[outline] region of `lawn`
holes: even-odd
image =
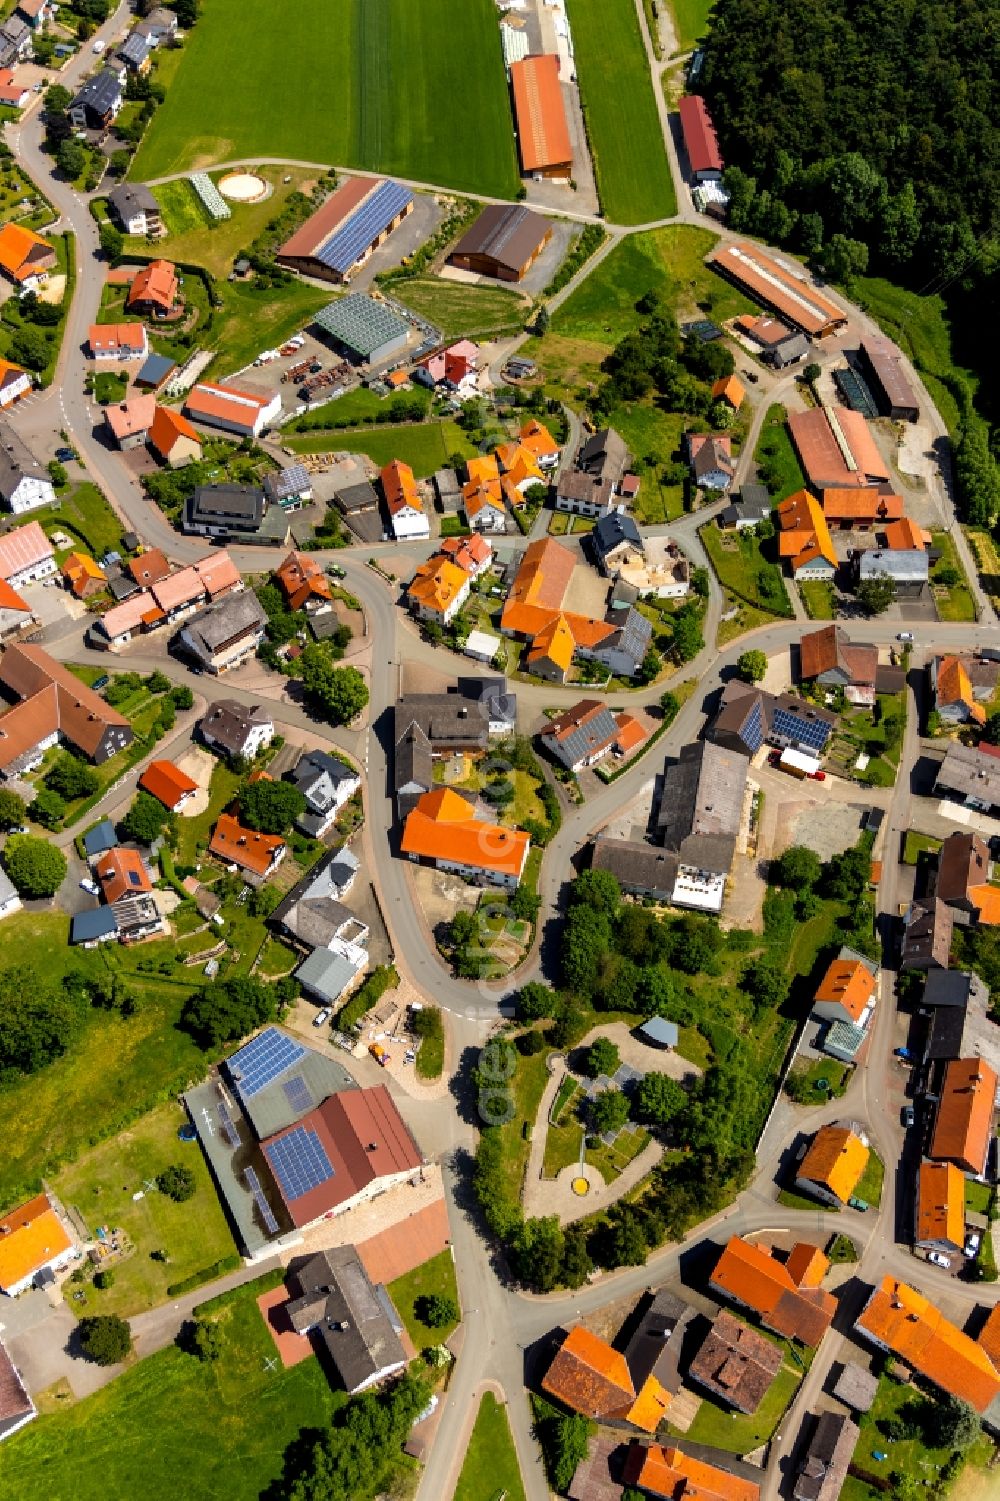
[[[231,204],[231,218],[223,221],[212,221],[186,178],[162,184],[155,191],[168,233],[157,249],[175,260],[202,265],[218,279],[227,276],[238,253],[252,243],[271,221],[279,217],[289,196],[295,191],[316,182],[316,170],[289,166],[264,166],[253,168],[271,185],[272,193],[259,204]],[[150,247],[144,238],[127,238],[126,250],[144,256],[150,254]]]
[[[884,1166],[881,1160],[875,1152],[871,1151],[866,1168],[854,1191],[854,1197],[862,1199],[872,1207],[877,1209],[881,1201],[884,1176]]]
[[[602,1141],[586,1149],[585,1156],[587,1163],[595,1167],[602,1175],[607,1183],[613,1182],[638,1155],[649,1145],[650,1134],[643,1129],[632,1126],[620,1131],[613,1145],[609,1146]]]
[[[451,1248],[447,1248],[388,1286],[387,1291],[406,1327],[414,1346],[418,1350],[446,1341],[457,1326],[457,1320],[435,1329],[422,1322],[416,1313],[415,1304],[421,1297],[436,1295],[448,1296],[458,1305],[458,1294],[453,1255]]]
[[[541,338],[531,338],[520,352],[537,363],[544,376],[546,393],[577,406],[586,402],[603,379],[599,366],[615,345],[644,321],[635,304],[653,288],[680,322],[706,314],[721,320],[752,309],[752,305],[733,287],[708,271],[703,259],[717,243],[717,237],[707,229],[676,225],[623,238],[553,315],[548,332]],[[616,408],[609,419],[639,458],[654,453],[665,462],[677,451],[686,420],[683,414],[665,412],[648,400]],[[676,506],[668,491],[663,504]]]
[[[797,585],[802,602],[811,620],[833,620],[835,616],[835,597],[832,584],[819,580],[804,580]]]
[[[343,164],[500,197],[514,197],[518,184],[513,134],[495,10],[486,0],[470,0],[458,7],[445,0],[424,0],[416,7],[403,0],[348,0],[338,7],[314,0],[279,14],[266,0],[213,0],[185,44],[182,63],[133,163],[132,178],[144,181],[228,160],[259,155]],[[311,79],[289,99],[289,79]]]
[[[941,620],[961,622],[973,622],[976,618],[975,603],[952,537],[947,531],[933,530],[932,535],[932,546],[941,552],[940,560],[933,566],[930,576],[938,615]],[[938,576],[941,569],[953,569],[959,576],[959,582],[949,586],[939,583]]]
[[[502,1495],[506,1501],[524,1501],[525,1495],[516,1453],[505,1409],[490,1392],[486,1392],[482,1398],[453,1501],[494,1501]]]
[[[411,465],[417,478],[426,478],[448,463],[451,454],[458,453],[469,458],[477,451],[454,421],[446,420],[421,424],[383,425],[377,427],[336,431],[325,434],[313,433],[303,437],[288,437],[288,446],[298,453],[335,452],[347,451],[366,454],[379,468],[397,458]]]
[[[668,0],[673,15],[678,51],[682,53],[692,50],[706,31],[711,7],[711,0]]]
[[[512,1202],[519,1202],[524,1174],[530,1147],[528,1135],[536,1120],[539,1105],[547,1082],[546,1051],[530,1057],[519,1058],[516,1071],[511,1082],[514,1110],[511,1121],[499,1128],[503,1137],[503,1166],[507,1183],[507,1195]]]
[[[571,28],[582,103],[603,212],[611,223],[636,224],[675,215],[677,206],[655,100],[652,81],[633,0],[568,0],[567,10]]]
[[[222,1354],[217,1362],[202,1362],[172,1346],[142,1361],[89,1399],[43,1415],[0,1449],[0,1490],[23,1501],[106,1501],[108,1495],[166,1501],[182,1496],[188,1501],[256,1501],[280,1475],[284,1448],[306,1427],[325,1429],[344,1395],[332,1392],[327,1376],[314,1357],[288,1370],[272,1360],[276,1350],[253,1298],[260,1288],[253,1284],[215,1315],[222,1334]]]
[[[845,1092],[851,1073],[851,1065],[832,1059],[816,1059],[804,1068],[796,1065],[792,1074],[796,1082],[797,1094],[792,1096],[799,1103],[806,1105],[822,1104],[831,1098],[838,1098]],[[819,1084],[820,1079],[827,1081],[825,1087]]]
[[[446,339],[464,336],[476,338],[492,337],[501,332],[520,331],[531,303],[519,293],[499,287],[477,286],[425,276],[398,282],[393,291],[400,301],[438,327]]]
[[[7,297],[3,303],[0,321],[0,357],[13,359],[11,344],[19,332],[25,329],[31,330],[44,341],[45,364],[38,369],[32,361],[32,371],[37,384],[45,388],[51,384],[59,356],[66,318],[72,301],[77,271],[75,256],[75,236],[67,231],[49,236],[49,243],[55,251],[57,260],[52,277],[64,276],[65,280],[60,306],[61,314],[59,322],[52,326],[41,326],[28,322],[21,314],[19,301],[16,296]]]
[[[911,829],[906,832],[903,854],[903,863],[912,866],[916,866],[922,853],[936,854],[941,848],[942,840]]]
[[[37,231],[53,219],[53,211],[40,191],[11,156],[0,164],[0,224],[16,222]],[[7,12],[8,6],[2,8]]]
[[[988,1215],[993,1196],[993,1191],[989,1184],[982,1183],[967,1179],[965,1183],[965,1208],[971,1212]]]
[[[768,616],[789,618],[793,612],[779,565],[763,555],[761,541],[748,530],[741,533],[723,533],[713,521],[700,528],[699,535],[721,584],[728,594]],[[765,544],[770,550],[775,545],[772,540]]]
[[[126,1020],[109,1011],[90,1011],[84,1030],[62,1058],[30,1077],[17,1079],[0,1087],[0,1104],[5,1122],[4,1151],[0,1158],[0,1204],[7,1205],[37,1186],[43,1174],[52,1175],[89,1143],[98,1142],[205,1072],[206,1055],[176,1026],[183,1003],[201,979],[199,972],[181,971],[177,978],[130,973],[127,982],[140,1003],[136,1014]],[[69,918],[63,914],[21,912],[7,919],[2,932],[6,967],[29,967],[56,983],[73,970],[95,975],[121,966],[120,952],[71,950],[68,945]]]
[[[286,429],[294,433],[333,427],[350,427],[386,419],[386,415],[392,413],[404,403],[408,406],[419,402],[425,414],[430,410],[431,393],[418,386],[400,396],[385,397],[366,387],[359,386],[337,398],[312,407]]]
[[[792,443],[787,424],[787,411],[780,403],[769,408],[762,425],[754,457],[754,463],[768,472],[768,485],[774,502],[778,503],[805,487],[805,478]]]
[[[212,770],[209,803],[204,811],[192,818],[177,817],[177,846],[174,859],[177,865],[194,866],[207,848],[212,830],[219,816],[233,799],[240,784],[240,777],[221,761]]]
[[[63,1205],[75,1209],[93,1236],[98,1226],[122,1227],[135,1247],[134,1254],[114,1267],[114,1286],[104,1291],[94,1290],[89,1280],[69,1298],[69,1306],[76,1316],[97,1312],[129,1316],[166,1301],[167,1287],[232,1254],[236,1248],[198,1143],[182,1143],[176,1134],[187,1118],[180,1105],[162,1104],[130,1128],[89,1151],[50,1180]],[[147,1185],[165,1168],[180,1162],[192,1170],[196,1181],[195,1196],[181,1205]],[[151,1251],[164,1250],[168,1261],[152,1260]],[[137,1191],[145,1195],[136,1203],[132,1197]]]
[[[801,1372],[784,1363],[779,1370],[755,1415],[747,1415],[725,1409],[704,1396],[693,1422],[683,1436],[691,1442],[705,1444],[739,1455],[750,1453],[771,1437],[795,1394],[801,1379]]]
[[[122,549],[122,530],[120,521],[96,485],[85,481],[65,492],[53,505],[34,510],[16,519],[16,524],[38,521],[46,532],[61,530],[71,536],[72,548],[58,550],[55,557],[60,564],[69,551],[81,546],[97,559],[109,551]]]
[[[922,1494],[925,1483],[936,1477],[936,1472],[950,1458],[950,1450],[930,1448],[921,1437],[888,1442],[880,1425],[896,1415],[911,1403],[920,1404],[920,1395],[913,1387],[896,1382],[883,1374],[872,1410],[859,1418],[861,1431],[854,1455],[855,1465],[885,1484],[893,1471],[909,1480],[913,1494]],[[870,1486],[858,1477],[848,1476],[841,1492],[841,1501],[880,1501],[883,1489]],[[967,1453],[968,1463],[984,1467],[995,1451],[992,1443],[984,1434]],[[885,1460],[875,1460],[873,1450],[885,1454]]]

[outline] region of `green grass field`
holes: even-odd
[[[653,86],[633,0],[569,0],[568,12],[574,40],[576,67],[602,209],[611,223],[636,224],[668,217],[678,210],[653,91]]]
[[[304,1427],[325,1428],[345,1396],[333,1392],[320,1363],[313,1357],[288,1370],[265,1366],[276,1350],[253,1298],[258,1289],[251,1283],[243,1295],[214,1315],[222,1332],[223,1348],[218,1362],[202,1362],[172,1346],[144,1360],[90,1398],[77,1404],[42,1402],[43,1415],[0,1448],[0,1492],[23,1501],[105,1501],[108,1496],[156,1501],[219,1501],[255,1501],[280,1475],[284,1448]]]
[[[727,1409],[704,1397],[692,1423],[684,1436],[693,1443],[707,1444],[734,1454],[747,1454],[770,1438],[795,1394],[801,1379],[801,1372],[786,1363],[780,1369],[755,1414],[751,1416]]]
[[[415,1303],[421,1297],[435,1295],[450,1297],[457,1306],[459,1302],[453,1256],[450,1249],[445,1249],[417,1268],[390,1284],[387,1290],[417,1350],[448,1340],[457,1324],[451,1323],[436,1330],[422,1322],[415,1311]]]
[[[683,52],[690,51],[707,29],[708,18],[711,7],[711,0],[669,0],[670,8],[673,15],[678,51]]]
[[[69,1307],[78,1316],[99,1312],[129,1316],[165,1301],[167,1287],[233,1253],[236,1249],[203,1156],[196,1143],[182,1143],[176,1134],[187,1118],[178,1104],[163,1104],[123,1133],[90,1150],[51,1181],[62,1203],[77,1210],[92,1235],[99,1225],[124,1228],[136,1250],[129,1258],[115,1266],[113,1287],[97,1292],[88,1282],[69,1299]],[[179,1205],[158,1191],[145,1190],[143,1199],[133,1202],[133,1194],[168,1166],[180,1163],[191,1169],[197,1182],[195,1197]],[[152,1250],[165,1250],[169,1259],[165,1262],[151,1259]]]
[[[457,452],[469,457],[475,452],[460,428],[452,421],[434,421],[422,424],[387,425],[353,430],[339,430],[328,433],[288,438],[288,446],[300,453],[335,451],[349,451],[367,454],[376,465],[383,466],[396,457],[412,466],[417,478],[426,478],[448,462],[449,455]]]
[[[578,406],[584,403],[602,381],[601,361],[625,335],[636,330],[644,320],[634,305],[646,292],[655,288],[680,322],[696,317],[703,311],[720,320],[750,309],[751,304],[704,265],[704,258],[718,241],[709,230],[684,226],[672,226],[624,238],[593,270],[554,315],[546,335],[528,341],[521,352],[540,366],[548,393]],[[609,419],[640,459],[654,452],[665,461],[677,450],[685,420],[682,414],[664,412],[648,400],[615,409]],[[677,514],[677,497],[664,486],[658,499],[665,515]],[[646,479],[651,493],[640,505],[654,502],[656,485]]]
[[[934,587],[936,608],[940,619],[961,622],[970,622],[976,619],[975,601],[968,584],[963,566],[950,533],[942,530],[933,530],[932,535],[933,546],[942,555],[931,571],[931,582]],[[954,569],[960,576],[958,583],[946,587],[939,582],[938,575],[945,568]]]
[[[787,425],[787,410],[779,403],[769,407],[763,422],[754,456],[755,464],[763,467],[768,478],[773,502],[778,503],[805,487],[805,478],[792,442]]]
[[[276,12],[266,0],[210,0],[185,45],[182,63],[133,163],[132,177],[144,181],[232,159],[258,155],[355,166],[471,191],[513,197],[518,184],[513,135],[495,9],[485,0],[468,0],[458,7],[447,0],[350,0],[335,6],[316,0]]]
[[[18,518],[19,524],[37,521],[48,531],[61,530],[71,537],[72,548],[57,550],[56,559],[60,564],[69,552],[81,546],[98,559],[109,550],[122,549],[122,531],[120,522],[101,492],[94,483],[84,482],[68,490],[59,497],[54,505],[36,509]]]
[[[461,336],[480,337],[522,328],[530,303],[519,293],[499,287],[477,286],[425,276],[401,282],[395,286],[394,293],[403,303],[435,324],[447,339]]]
[[[515,1449],[505,1409],[490,1392],[483,1396],[453,1501],[490,1501],[502,1495],[509,1501],[524,1501],[524,1490]]]

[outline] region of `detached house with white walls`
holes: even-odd
[[[0,501],[7,510],[18,515],[35,508],[52,504],[55,498],[54,488],[46,470],[35,457],[16,431],[7,421],[0,419]]]

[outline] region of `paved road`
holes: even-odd
[[[641,1268],[629,1268],[577,1292],[542,1299],[520,1296],[508,1286],[467,1208],[463,1156],[474,1147],[474,1130],[452,1112],[445,1168],[459,1281],[466,1321],[464,1341],[419,1494],[423,1501],[448,1497],[477,1396],[487,1382],[507,1393],[509,1415],[530,1501],[547,1497],[524,1390],[523,1350],[551,1328],[680,1274],[685,1247],[667,1247]],[[367,768],[369,853],[400,966],[412,981],[451,1013],[452,1048],[460,1078],[466,1051],[480,1045],[509,986],[472,986],[446,973],[419,918],[404,865],[392,857],[389,834],[393,820],[384,718],[396,697],[402,662],[423,662],[453,672],[456,659],[422,641],[397,609],[395,592],[358,558],[338,553],[350,587],[364,603],[372,642],[370,724],[360,730],[334,730],[316,723],[294,703],[275,706],[280,722],[301,726],[354,755]],[[9,136],[24,166],[41,184],[76,237],[79,275],[55,384],[25,412],[25,428],[50,436],[65,429],[125,524],[180,562],[203,555],[205,543],[175,534],[121,465],[93,436],[94,415],[83,392],[85,334],[98,309],[103,270],[97,254],[97,231],[85,204],[69,185],[51,178],[35,110]],[[886,974],[867,1067],[835,1110],[860,1114],[888,1167],[881,1211],[849,1225],[863,1249],[858,1271],[870,1281],[890,1270],[968,1304],[997,1296],[947,1280],[895,1244],[895,1165],[902,1141],[895,1113],[900,1086],[890,1058],[896,1028],[890,974]],[[720,653],[713,646],[723,596],[712,573],[705,632],[709,644],[682,673],[700,683],[648,764],[642,763],[567,816],[547,854],[540,885],[543,924],[555,918],[562,885],[575,849],[644,786],[664,753],[674,753],[702,728],[704,698],[750,642],[773,654],[800,635],[799,623],[766,625]],[[764,1229],[778,1221],[786,1228],[814,1235],[848,1227],[846,1217],[775,1208],[773,1169],[786,1140],[764,1138],[756,1178],[735,1205],[697,1232],[698,1239]],[[774,1497],[803,1413],[813,1405],[839,1346],[840,1334],[823,1346],[770,1459],[764,1493]],[[909,772],[919,749],[913,705],[888,821],[895,830],[907,827],[910,816]],[[680,206],[677,216],[638,229],[679,222],[700,224],[682,182],[662,96],[656,99]],[[142,1317],[136,1332],[151,1349],[173,1337],[184,1303]],[[529,719],[547,705],[577,696],[576,689],[518,684],[522,716]],[[970,645],[973,633],[968,627],[940,624],[921,630],[921,648],[931,651]],[[988,629],[974,633],[979,641],[997,641],[996,620],[981,591],[959,529],[953,532]],[[709,511],[679,520],[670,529],[696,563],[708,564],[696,532]],[[549,305],[558,306],[628,230],[609,225],[609,238],[597,255]],[[238,566],[255,573],[273,565],[281,553],[232,548]],[[888,853],[878,908],[888,915],[895,907],[898,869]],[[72,632],[59,633],[50,648],[61,657],[80,659],[82,648]],[[881,645],[893,638],[895,626],[874,621],[855,633]],[[768,402],[762,399],[739,467],[744,477]],[[144,672],[165,664],[162,655],[141,651],[126,660]],[[204,692],[206,684],[170,658],[169,675]],[[128,12],[124,4],[98,34],[108,40],[123,29]],[[82,52],[61,80],[72,87],[93,60]],[[949,520],[947,473],[935,491],[943,516]],[[246,702],[261,696],[227,680],[225,692]],[[776,381],[758,394],[773,398],[791,389],[791,379]],[[398,555],[397,544],[365,549],[365,557]],[[653,702],[662,690],[657,686],[631,696],[638,702]],[[653,66],[641,5],[637,6],[642,35]],[[855,309],[849,309],[856,326],[873,326]],[[945,429],[925,393],[937,432]],[[542,972],[534,956],[523,975]],[[520,342],[504,345],[503,358]]]

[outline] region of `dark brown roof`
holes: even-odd
[[[802,637],[800,645],[801,677],[807,680],[838,668],[847,675],[851,684],[855,686],[871,686],[875,684],[878,656],[876,646],[851,642],[844,630],[834,623]]]
[[[802,1458],[793,1493],[795,1501],[838,1501],[860,1433],[859,1425],[845,1415],[827,1411],[818,1418],[808,1449]]]
[[[380,1374],[402,1367],[407,1358],[398,1333],[402,1326],[385,1289],[374,1287],[354,1246],[340,1246],[316,1254],[289,1275],[289,1284],[297,1295],[287,1306],[288,1317],[297,1333],[314,1327],[348,1391],[355,1391]]]
[[[748,1414],[755,1412],[772,1384],[783,1361],[782,1348],[725,1310],[721,1310],[689,1368],[689,1376],[731,1405]]]
[[[936,896],[948,905],[969,900],[969,888],[989,881],[989,852],[985,841],[976,833],[955,831],[944,841],[939,854]]]
[[[548,222],[540,215],[521,205],[488,205],[451,251],[451,258],[479,256],[491,259],[501,266],[519,273],[536,253],[550,232]]]
[[[905,920],[901,959],[903,967],[925,967],[935,964],[947,969],[949,959],[954,919],[951,909],[939,900],[927,899],[911,906]]]
[[[26,1418],[34,1412],[33,1404],[4,1346],[0,1342],[0,1438],[8,1425],[13,1425]]]

